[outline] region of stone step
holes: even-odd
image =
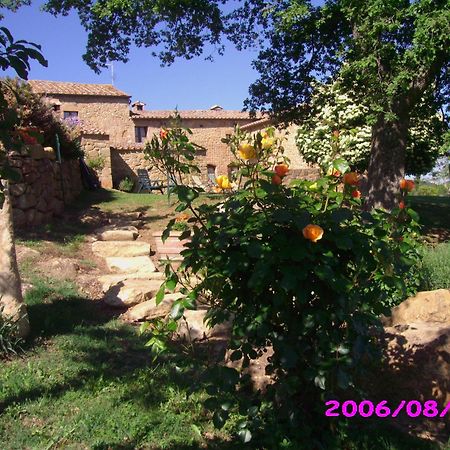
[[[108,305],[116,307],[128,307],[142,303],[156,296],[156,294],[160,288],[162,281],[160,280],[134,279],[129,279],[127,280],[121,281],[111,286],[105,293],[104,300]]]
[[[178,292],[174,294],[166,294],[160,304],[156,306],[156,299],[153,298],[130,308],[122,316],[122,318],[127,321],[133,322],[137,322],[155,319],[156,318],[163,318],[171,311],[174,301],[184,296]]]
[[[138,228],[131,226],[127,227],[115,228],[110,227],[108,228],[104,228],[102,232],[98,235],[98,239],[102,241],[132,241],[136,240],[139,235]]]
[[[108,269],[112,272],[118,273],[133,274],[140,274],[139,278],[145,278],[148,276],[150,277],[152,273],[156,272],[156,268],[153,262],[149,256],[135,256],[133,257],[108,257],[105,259]]]
[[[126,257],[149,256],[150,252],[150,244],[143,241],[97,241],[92,244],[92,252],[98,256],[106,258],[111,257]]]
[[[135,272],[133,273],[124,273],[103,275],[98,278],[99,284],[100,282],[104,293],[112,286],[122,281],[135,279],[150,280],[158,280],[161,284],[165,277],[164,272],[151,272],[144,276],[141,272]]]

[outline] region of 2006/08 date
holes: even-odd
[[[348,400],[341,403],[335,400],[330,400],[324,404],[328,407],[325,412],[326,417],[337,417],[341,415],[349,418],[358,415],[364,418],[368,418],[374,415],[381,418],[388,417],[397,417],[402,410],[409,416],[413,418],[421,416],[432,418],[437,417],[443,418],[450,410],[450,402],[441,410],[436,401],[430,400],[423,402],[412,400],[409,401],[403,400],[394,408],[390,408],[387,404],[387,399],[375,404],[369,400],[364,400],[358,403],[352,400]]]

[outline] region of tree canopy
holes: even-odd
[[[131,45],[151,47],[153,54],[159,56],[163,64],[172,63],[176,57],[192,58],[203,53],[208,57],[215,52],[222,53],[224,39],[230,39],[239,49],[253,44],[260,46],[261,51],[254,65],[261,77],[250,87],[250,97],[245,104],[249,109],[266,110],[282,122],[297,121],[310,111],[308,107],[313,91],[313,81],[328,82],[339,77],[357,102],[366,107],[368,123],[372,126],[371,160],[369,166],[369,192],[371,205],[392,206],[399,182],[405,171],[405,155],[411,116],[430,117],[440,109],[447,115],[449,102],[450,0],[327,0],[320,3],[304,0],[132,0],[47,0],[46,9],[55,14],[66,14],[74,8],[89,34],[85,59],[91,68],[97,71],[111,60],[126,60]]]

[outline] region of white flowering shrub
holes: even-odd
[[[346,91],[336,82],[332,84],[317,84],[311,104],[311,113],[308,119],[301,124],[297,130],[296,143],[300,153],[306,162],[320,165],[325,171],[336,158],[342,157],[349,162],[353,170],[362,171],[367,169],[369,161],[371,145],[371,126],[368,120],[369,114],[368,107],[363,104],[358,104],[353,100],[351,92]],[[445,153],[446,149],[443,141],[443,123],[436,114],[427,119],[412,118],[406,157],[406,171],[410,174],[420,175],[430,171],[438,157]]]

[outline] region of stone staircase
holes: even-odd
[[[104,259],[110,273],[103,275],[98,279],[101,284],[105,303],[113,307],[128,309],[121,315],[122,319],[131,322],[139,322],[167,316],[171,311],[173,303],[183,294],[166,292],[162,302],[157,306],[155,298],[165,277],[162,272],[158,272],[150,256],[150,243],[138,239],[139,235],[137,228],[129,226],[127,227],[105,229],[98,235],[98,239],[92,243],[92,250],[95,255]],[[207,310],[203,308],[195,311],[186,310],[184,314],[184,320],[179,323],[178,333],[179,337],[188,340],[211,338],[221,338],[227,334],[228,326],[217,326],[210,329],[203,323]]]

